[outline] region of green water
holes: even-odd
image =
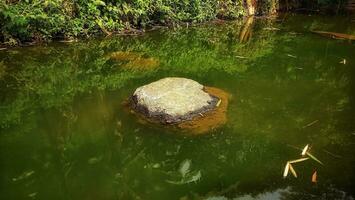
[[[120,36],[69,43],[55,43],[30,47],[9,49],[0,51],[0,170],[0,199],[142,199],[146,200],[177,199],[355,199],[355,43],[323,37],[309,32],[315,30],[355,33],[355,24],[349,17],[336,17],[289,15],[270,19],[254,19],[249,28],[242,21],[226,22],[214,22],[193,27],[182,27],[174,29],[160,29],[136,36]],[[226,124],[204,135],[190,136],[188,132],[141,122],[124,108],[122,102],[140,86],[167,76],[179,76],[193,79],[205,85],[221,88],[231,94],[227,115],[228,120]],[[159,60],[160,66],[152,69],[124,68],[125,63],[110,60],[107,55],[116,51],[129,51],[141,53]],[[289,174],[284,180],[282,174],[287,161],[300,158],[301,149],[307,144],[312,145],[310,152],[322,161],[324,166],[311,159],[294,165],[298,179]],[[313,171],[317,171],[317,183],[311,183]],[[249,32],[246,39],[241,39],[242,32]],[[346,64],[340,63],[345,58]]]

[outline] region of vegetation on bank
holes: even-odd
[[[80,37],[88,37],[95,34],[110,34],[116,32],[128,31],[129,32],[148,28],[154,25],[174,25],[182,23],[193,23],[207,21],[217,18],[228,19],[232,19],[252,14],[260,14],[275,13],[278,9],[287,10],[299,7],[305,7],[313,8],[325,5],[338,6],[342,5],[345,0],[312,0],[310,1],[300,0],[212,0],[0,0],[0,43],[10,46],[20,44],[24,42],[41,41],[48,41],[54,39],[70,39]]]
[[[1,29],[0,40],[11,46],[19,42],[49,40],[56,38],[61,38],[68,39],[78,37],[85,37],[93,34],[102,33],[108,34],[124,30],[133,31],[131,30],[146,28],[153,25],[164,25],[175,24],[181,22],[200,22],[213,19],[217,17],[226,18],[236,18],[244,15],[242,2],[238,0],[225,0],[221,1],[209,0],[133,0],[60,0],[7,0],[0,6],[0,22]]]

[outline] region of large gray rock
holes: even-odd
[[[219,100],[218,98],[207,93],[203,90],[204,86],[195,81],[186,78],[168,77],[146,85],[137,88],[132,97],[131,103],[134,109],[148,117],[163,123],[175,123],[192,119],[195,115],[200,115],[214,108]]]

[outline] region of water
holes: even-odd
[[[1,162],[0,199],[280,199],[354,199],[355,160],[355,45],[351,42],[327,38],[308,32],[313,29],[355,34],[354,22],[346,17],[288,15],[275,18],[228,22],[215,22],[188,28],[161,29],[137,36],[118,36],[102,39],[87,40],[71,43],[58,43],[0,51],[0,93],[0,156]],[[191,78],[205,85],[221,88],[231,94],[227,114],[228,120],[226,124],[203,135],[192,136],[188,132],[141,122],[124,107],[123,102],[137,87],[166,76],[175,76]],[[140,52],[144,57],[159,60],[159,67],[151,68],[127,67],[127,63],[110,60],[107,55],[119,51]],[[294,165],[298,179],[289,174],[285,180],[282,176],[286,161],[300,158],[301,149],[307,144],[312,145],[310,152],[325,164],[320,164],[311,159]],[[317,183],[311,183],[313,171],[317,171]],[[339,63],[346,59],[346,64]]]

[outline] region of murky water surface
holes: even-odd
[[[12,49],[0,51],[0,171],[0,199],[7,199],[207,199],[355,199],[355,43],[344,40],[337,40],[310,33],[310,29],[355,34],[355,23],[346,17],[327,17],[289,15],[271,19],[253,19],[231,22],[215,22],[195,27],[156,30],[139,36],[121,36],[70,43],[52,43],[48,45]],[[231,95],[228,106],[226,124],[203,135],[192,136],[189,132],[141,122],[124,108],[122,103],[137,87],[167,76],[179,76],[193,79],[205,85],[223,89]],[[312,159],[292,164],[299,178],[289,173],[286,179],[282,177],[286,161],[301,158],[301,149],[307,144],[311,145],[309,152],[321,161],[323,166]],[[112,52],[135,52],[140,59],[130,58],[109,59]],[[312,183],[311,176],[317,170],[317,183]]]

